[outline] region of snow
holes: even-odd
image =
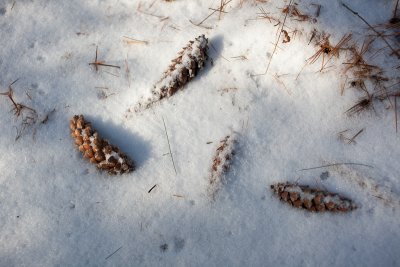
[[[285,25],[292,38],[288,44],[280,42],[273,52],[279,29],[275,22],[257,18],[261,7],[270,15],[283,21],[282,8],[291,1],[246,1],[234,0],[227,5],[223,14],[215,13],[200,26],[195,26],[221,4],[216,0],[170,1],[109,0],[97,1],[50,1],[2,0],[0,4],[0,92],[6,92],[13,81],[19,78],[12,86],[15,100],[38,111],[37,123],[28,125],[17,141],[15,129],[21,129],[22,118],[13,116],[12,105],[7,96],[0,96],[0,266],[341,266],[399,266],[400,231],[399,135],[395,129],[393,108],[386,102],[376,102],[373,109],[351,116],[344,114],[362,96],[362,92],[346,86],[343,96],[339,91],[344,81],[343,64],[348,56],[345,51],[328,63],[330,67],[321,72],[321,57],[316,63],[305,66],[306,61],[319,49],[312,43],[308,44],[313,29],[330,34],[330,44],[336,44],[347,33],[352,33],[352,40],[360,46],[370,32],[365,24],[341,5],[341,1],[295,1],[299,10],[311,16],[316,10],[314,4],[322,4],[320,16],[314,21],[298,21],[288,16]],[[210,57],[204,69],[180,91],[139,114],[132,109],[160,78],[182,47],[203,33],[208,40]],[[70,136],[69,121],[75,114],[83,114],[101,136],[117,146],[135,161],[136,170],[128,174],[112,176],[100,171],[81,156]],[[358,208],[346,214],[312,213],[290,207],[274,196],[269,185],[287,181],[322,188],[354,200]],[[229,132],[237,132],[234,159],[214,202],[207,195],[212,158],[219,143]],[[395,1],[354,0],[345,2],[373,25],[386,23],[392,16]],[[384,67],[391,84],[398,83],[396,69],[398,62],[381,40],[376,40],[373,48],[376,54],[367,56],[371,63]],[[338,133],[348,129],[350,138],[361,129],[366,129],[350,144],[339,140]],[[100,66],[98,71],[88,64],[95,61],[96,45],[98,49],[98,60],[121,68]],[[300,171],[311,167],[348,162],[369,165],[340,165]],[[164,119],[177,174],[174,170],[164,128]],[[128,44],[123,35],[148,43]],[[46,123],[40,123],[54,109]],[[255,75],[264,73],[271,59],[267,75]],[[319,178],[326,171],[329,178]],[[299,33],[292,37],[294,28]]]

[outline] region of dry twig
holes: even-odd
[[[264,73],[260,74],[251,75],[253,76],[257,76],[266,75],[268,71],[274,55],[276,51],[280,38],[284,28],[287,17],[289,13],[290,12],[286,12],[285,15],[278,37],[275,43],[274,48],[269,61],[266,69]],[[290,1],[287,7],[288,9],[289,10],[292,5],[293,0],[290,0]]]
[[[360,163],[357,163],[348,162],[344,163],[334,163],[320,166],[308,168],[298,170],[301,171],[312,170],[317,169],[329,167],[335,166],[348,165],[365,166],[363,167],[373,168],[373,166],[368,165]]]
[[[157,185],[156,183],[155,185],[151,187],[148,191],[149,194]]]
[[[306,61],[310,64],[311,64],[315,63],[320,57],[322,54],[322,62],[320,71],[322,71],[326,66],[329,61],[334,57],[338,58],[340,50],[345,49],[347,48],[343,47],[349,42],[351,38],[351,34],[345,34],[338,43],[334,46],[331,45],[329,39],[329,35],[324,37],[319,43],[319,50],[312,56]]]
[[[14,98],[12,85],[16,83],[19,79],[18,79],[14,81],[8,86],[8,91],[0,94],[1,95],[7,96],[11,103],[12,103],[13,109],[12,109],[16,118],[22,118],[21,124],[19,128],[17,126],[16,128],[17,134],[15,140],[16,141],[19,139],[27,128],[37,123],[38,117],[36,110],[21,103],[17,102]]]
[[[189,20],[192,24],[196,26],[200,26],[208,19],[214,14],[218,12],[219,13],[219,17],[218,20],[222,19],[221,18],[222,13],[227,13],[225,10],[226,6],[233,0],[220,0],[220,4],[219,8],[215,9],[211,8],[209,9],[214,11],[209,14],[209,15],[200,22],[198,23],[194,23],[193,21]],[[210,27],[206,27],[204,28],[211,29]],[[204,27],[203,25],[202,27]]]
[[[168,133],[166,127],[165,121],[163,117],[162,117],[165,133],[167,139],[169,150],[169,155],[170,155],[174,170],[176,175],[177,175],[177,173],[174,160],[173,155],[171,149]]]
[[[155,15],[154,13],[150,13],[146,11],[142,10],[142,5],[140,1],[139,3],[136,10],[140,13],[150,16],[158,18],[161,21],[168,19],[170,17],[167,17],[159,15]],[[147,9],[147,10],[151,9],[154,4],[157,1],[154,1],[154,2],[150,4],[150,5]]]
[[[364,129],[359,130],[355,135],[350,138],[347,137],[343,134],[349,130],[346,130],[339,133],[339,138],[343,140],[344,141],[345,141],[349,144],[354,143],[355,145],[356,141],[355,140],[357,136],[358,136],[366,129],[362,128]]]
[[[120,66],[112,65],[104,63],[104,61],[99,61],[98,58],[98,47],[96,46],[95,58],[94,62],[89,63],[89,65],[93,65],[94,66],[96,71],[98,71],[98,66],[102,66],[116,68],[120,69]]]
[[[141,44],[148,45],[149,43],[148,41],[144,40],[138,40],[127,36],[123,36],[123,38],[125,38],[124,42],[127,44]]]
[[[105,258],[105,260],[109,259],[109,258],[119,251],[123,246],[120,247],[112,253]]]

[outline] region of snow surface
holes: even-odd
[[[385,110],[383,104],[372,111],[349,117],[343,113],[361,96],[353,89],[340,96],[342,59],[331,60],[333,67],[321,73],[319,61],[302,69],[305,61],[318,50],[313,44],[308,45],[309,34],[314,28],[331,34],[331,43],[337,43],[344,34],[352,31],[354,39],[361,42],[368,33],[367,26],[342,6],[340,1],[297,1],[299,9],[308,14],[315,12],[315,4],[322,4],[321,13],[316,22],[300,22],[288,17],[286,26],[299,29],[299,34],[286,44],[279,43],[267,75],[253,76],[266,70],[277,36],[278,26],[265,19],[256,19],[261,8],[283,21],[282,7],[290,1],[231,1],[220,18],[217,12],[202,24],[209,29],[192,25],[201,21],[219,6],[220,0],[160,1],[116,0],[90,1],[1,0],[0,5],[0,91],[5,92],[12,81],[19,79],[13,86],[15,100],[35,109],[41,121],[55,108],[46,122],[29,126],[16,142],[16,131],[21,125],[21,118],[15,119],[10,101],[4,95],[0,100],[0,266],[400,266],[400,228],[399,135],[395,132],[393,111]],[[136,114],[131,110],[144,93],[150,90],[183,46],[202,33],[209,39],[211,61],[183,90],[141,114]],[[127,175],[110,176],[83,159],[74,146],[69,133],[69,119],[76,114],[82,114],[104,138],[117,145],[135,161],[137,170]],[[304,184],[319,186],[354,200],[360,208],[347,214],[314,214],[292,208],[279,201],[269,188],[272,183],[299,180]],[[213,156],[220,140],[232,131],[238,133],[236,154],[225,184],[214,202],[207,195],[208,178]],[[354,0],[346,2],[374,25],[387,22],[391,17],[395,1]],[[356,144],[347,144],[338,139],[336,134],[348,128],[355,132],[364,127],[364,132],[356,138]],[[94,62],[96,46],[99,60],[112,65],[119,65],[120,69],[99,66],[98,73],[87,63]],[[298,170],[340,162],[355,162],[373,166],[341,165],[305,171]],[[373,59],[389,66],[396,63],[387,50]],[[164,117],[177,174],[174,170],[164,129]],[[148,43],[127,43],[125,35]]]

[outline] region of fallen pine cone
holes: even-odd
[[[347,212],[357,208],[353,201],[345,198],[336,194],[328,192],[323,190],[310,188],[307,186],[293,184],[286,182],[288,183],[280,183],[271,185],[271,189],[279,196],[280,200],[288,203],[297,208],[303,208],[309,211],[316,212],[322,212],[326,211],[333,212]]]
[[[71,136],[75,139],[75,143],[78,147],[79,151],[83,153],[84,157],[89,159],[92,163],[96,164],[99,169],[105,170],[112,174],[118,174],[127,173],[133,171],[135,167],[133,161],[126,155],[120,151],[118,147],[112,146],[108,141],[101,138],[92,128],[90,123],[85,121],[83,115],[75,115],[70,121]]]
[[[168,70],[164,72],[163,76],[154,87],[152,91],[152,96],[144,103],[139,103],[135,109],[137,111],[149,108],[154,103],[171,96],[174,94],[197,75],[198,71],[203,68],[208,57],[207,53],[208,49],[208,40],[203,34],[193,40],[195,41],[190,41],[187,46],[182,49],[178,54],[178,57],[174,59],[168,68]]]
[[[224,176],[229,170],[232,163],[233,157],[235,154],[235,147],[236,139],[234,135],[228,135],[222,140],[221,140],[214,157],[211,169],[211,173],[209,179],[209,184],[208,191],[210,198],[214,199],[221,186],[224,181]]]

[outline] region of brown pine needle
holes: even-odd
[[[25,105],[17,102],[14,100],[13,93],[12,85],[16,83],[19,79],[17,79],[11,83],[8,88],[9,89],[7,92],[1,93],[0,94],[8,97],[14,107],[13,106],[14,115],[17,117],[19,117],[22,113],[24,109],[30,110],[31,111],[35,114],[36,114],[36,110]]]
[[[275,74],[274,76],[273,74],[273,78],[278,82],[278,84],[282,85],[282,86],[284,89],[288,94],[289,95],[291,95],[291,93],[286,86],[284,82],[280,80],[280,78],[282,75]]]
[[[96,61],[89,63],[89,65],[93,65],[94,66],[96,71],[98,71],[98,66],[100,66],[111,67],[120,69],[120,66],[112,65],[104,63],[104,61],[99,61],[98,58],[98,48],[96,45],[95,60]]]
[[[395,122],[396,134],[398,131],[398,126],[397,111],[397,96],[394,96],[394,106],[395,118]]]
[[[127,58],[125,61],[125,67],[126,75],[128,83],[128,84],[129,89],[131,85],[130,74],[130,70]],[[128,56],[127,57],[128,59]]]
[[[279,24],[280,22],[279,20],[271,16],[267,13],[263,7],[259,7],[259,9],[261,13],[257,13],[259,19],[268,19],[271,24],[272,22],[273,21]]]
[[[221,0],[219,8],[217,9],[209,8],[214,11],[212,12],[205,18],[200,22],[198,23],[194,23],[193,21],[189,20],[190,22],[196,26],[200,26],[208,19],[214,14],[218,12],[219,14],[219,21],[221,18],[221,14],[224,13],[228,13],[223,9],[233,0],[230,0],[226,2],[226,0]],[[209,29],[209,27],[205,27],[205,28]],[[205,26],[201,26],[203,27]]]
[[[242,55],[238,56],[230,57],[237,60],[248,60],[248,58],[246,56]]]
[[[173,165],[176,176],[177,174],[177,173],[174,160],[173,155],[171,149],[168,133],[166,127],[165,121],[163,117],[162,118],[164,126],[165,133],[167,140],[169,148],[169,154],[171,157],[171,158]]]
[[[278,46],[279,41],[282,34],[282,31],[284,28],[287,17],[289,13],[290,12],[286,12],[285,15],[278,37],[275,43],[275,44],[271,57],[269,61],[266,69],[264,73],[260,74],[255,74],[250,76],[259,76],[266,75],[268,71],[272,61],[274,55]],[[289,10],[292,4],[293,0],[290,0],[289,4],[288,5],[287,7]]]
[[[149,194],[157,185],[156,183],[155,185],[151,187],[148,191]]]
[[[124,40],[125,43],[130,44],[141,44],[148,45],[149,43],[148,41],[144,40],[139,40],[126,36],[124,36],[122,37],[128,40]]]
[[[123,246],[120,247],[112,253],[105,258],[105,260],[107,260],[121,249]]]
[[[319,44],[320,48],[315,54],[308,59],[307,60],[309,64],[312,64],[316,62],[321,56],[322,54],[322,63],[320,71],[322,71],[327,65],[330,60],[334,57],[338,58],[339,56],[340,50],[345,49],[344,47],[351,39],[352,34],[345,34],[338,43],[334,46],[331,45],[329,41],[329,36],[326,36]]]
[[[229,12],[223,11],[222,11],[219,9],[209,8],[209,10],[212,10],[218,12],[224,13],[228,13]]]
[[[400,58],[400,54],[393,48],[383,35],[383,34],[379,32],[369,23],[357,12],[352,9],[345,4],[343,3],[341,4],[348,10],[355,15],[360,19],[373,31],[381,38],[392,51],[392,53],[396,55],[399,59]]]
[[[355,105],[348,109],[345,113],[351,115],[359,113],[364,110],[368,109],[372,104],[372,99],[371,97],[367,97],[359,100]]]
[[[100,66],[111,67],[120,69],[121,67],[116,65],[112,65],[103,63],[105,61],[99,61],[95,62],[89,63],[89,65],[94,65],[96,68],[97,70],[97,66]]]
[[[393,18],[396,18],[397,16],[397,12],[399,1],[400,0],[397,0],[396,3],[393,14]]]
[[[104,70],[103,72],[113,76],[116,77],[118,77],[119,79],[120,76],[111,72]]]
[[[361,134],[364,130],[364,128],[362,129],[356,133],[353,137],[348,140],[348,144],[355,143],[355,138]]]
[[[317,169],[329,167],[335,166],[346,165],[351,165],[362,166],[370,168],[375,168],[372,166],[360,163],[354,163],[350,162],[348,163],[336,163],[330,164],[314,167],[302,169],[298,170],[301,171],[312,170]]]
[[[139,3],[137,9],[137,11],[143,14],[150,16],[155,17],[161,20],[161,21],[169,18],[170,17],[165,17],[160,15],[156,15],[152,13],[148,13],[148,12],[142,10],[141,7],[141,3]],[[154,1],[149,7],[148,9],[152,9],[151,8],[154,4],[157,1]]]

